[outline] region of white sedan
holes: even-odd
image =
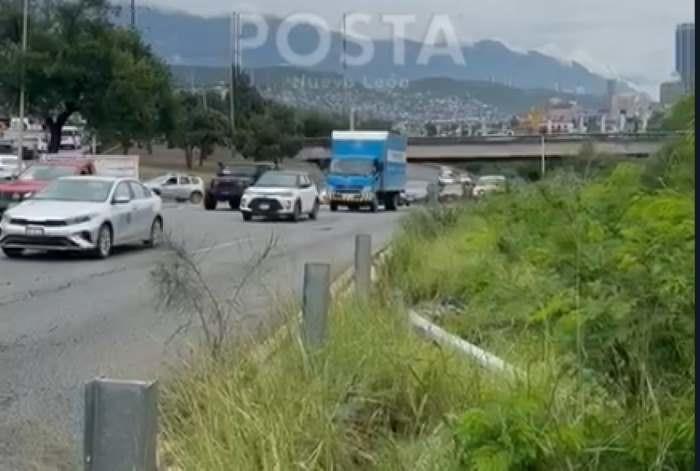
[[[58,251],[78,251],[88,252],[99,258],[105,258],[109,256],[114,246],[138,243],[154,246],[161,242],[163,231],[163,219],[161,213],[161,199],[136,180],[112,177],[76,176],[59,178],[29,199],[5,212],[0,223],[0,246],[7,257],[13,258],[21,256],[25,250]]]
[[[163,199],[173,199],[179,201],[189,201],[195,204],[199,204],[202,200],[205,193],[205,185],[201,178],[194,176],[182,174],[167,174],[144,182],[144,184]]]
[[[320,200],[318,190],[308,174],[304,172],[286,171],[268,171],[262,175],[254,185],[247,188],[242,196],[240,208],[244,221],[249,221],[255,216],[273,217],[278,216],[290,217],[295,222],[299,220],[303,214],[307,214],[311,220],[316,219],[320,208]]]

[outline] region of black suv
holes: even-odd
[[[215,210],[219,202],[228,202],[231,209],[238,209],[240,204],[240,200],[246,188],[254,184],[264,172],[277,168],[274,163],[266,162],[253,162],[251,163],[244,163],[227,166],[220,165],[217,175],[212,179],[209,186],[206,190],[204,201],[204,206],[206,210]]]

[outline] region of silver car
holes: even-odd
[[[149,180],[143,183],[163,199],[173,199],[179,201],[189,201],[195,204],[201,203],[204,195],[204,183],[201,178],[194,176],[182,174],[168,174]]]
[[[81,251],[88,252],[99,258],[105,258],[109,256],[114,246],[139,243],[154,247],[162,240],[163,222],[161,211],[161,199],[138,181],[124,178],[88,176],[60,177],[29,199],[6,211],[0,222],[0,246],[5,255],[11,258],[19,257],[27,250],[56,251]]]

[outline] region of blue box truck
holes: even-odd
[[[330,168],[327,178],[327,185],[330,209],[335,212],[340,207],[346,207],[351,210],[367,208],[374,212],[381,206],[390,211],[398,209],[400,193],[405,190],[406,180],[406,151],[407,141],[404,136],[385,131],[333,131],[332,135]]]

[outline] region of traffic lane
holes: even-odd
[[[140,378],[158,376],[165,360],[177,360],[191,338],[182,337],[165,345],[184,320],[180,317],[157,312],[149,273],[156,261],[166,256],[165,252],[149,251],[143,253],[152,263],[143,263],[143,257],[127,253],[125,260],[133,261],[125,270],[113,271],[102,276],[80,279],[60,290],[41,292],[29,298],[2,306],[3,313],[0,317],[0,362],[3,372],[0,382],[0,422],[15,423],[30,421],[52,429],[60,436],[67,433],[77,439],[80,431],[82,387],[85,381],[100,375],[127,378]],[[206,213],[195,208],[184,208],[173,220],[173,226],[203,220],[217,228],[228,227],[247,235],[249,240],[238,248],[206,250],[197,254],[211,288],[221,296],[230,293],[235,279],[243,273],[252,253],[261,250],[272,234],[279,239],[272,256],[262,268],[260,276],[245,291],[238,334],[245,336],[267,319],[272,303],[286,296],[297,299],[300,291],[304,263],[308,261],[325,261],[331,263],[336,274],[352,262],[355,233],[371,233],[376,247],[387,242],[401,213],[331,213],[324,211],[318,220],[298,223],[243,223],[239,214],[231,212]],[[248,313],[253,319],[242,319]]]

